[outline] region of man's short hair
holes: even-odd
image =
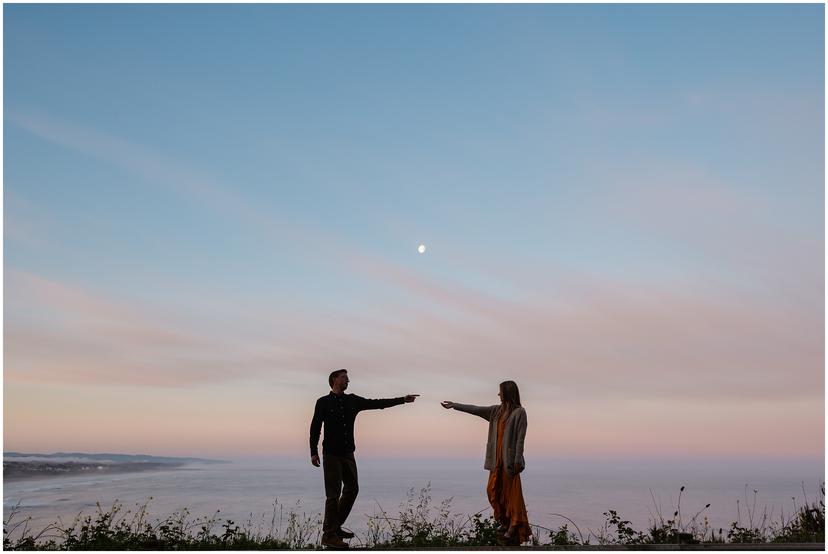
[[[346,369],[340,369],[333,371],[329,376],[329,386],[332,387],[333,385],[334,380],[340,375],[344,373],[348,373]]]

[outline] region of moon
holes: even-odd
[[[424,244],[420,244],[417,249],[417,251],[421,254],[425,253],[426,249],[425,245]]]

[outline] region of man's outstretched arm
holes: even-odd
[[[357,405],[359,411],[365,410],[382,409],[406,403],[414,402],[419,395],[415,394],[402,397],[383,399],[367,399],[354,395]]]
[[[323,422],[322,413],[323,411],[320,405],[320,401],[317,401],[315,408],[313,417],[310,426],[310,438],[309,438],[311,457],[311,461],[314,466],[319,466],[318,444],[321,433],[322,424]]]

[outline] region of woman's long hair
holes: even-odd
[[[508,417],[514,409],[521,406],[519,390],[517,384],[513,381],[509,380],[500,383],[499,387],[501,395],[501,413],[503,417]]]

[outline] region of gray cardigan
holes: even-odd
[[[525,469],[524,448],[524,443],[527,427],[526,410],[522,407],[517,407],[512,412],[506,422],[504,430],[502,453],[505,467],[508,474],[513,475],[521,472]],[[489,422],[489,429],[484,468],[488,470],[493,470],[496,464],[497,428],[501,409],[501,405],[487,406],[479,406],[454,403],[454,409],[482,417]]]

